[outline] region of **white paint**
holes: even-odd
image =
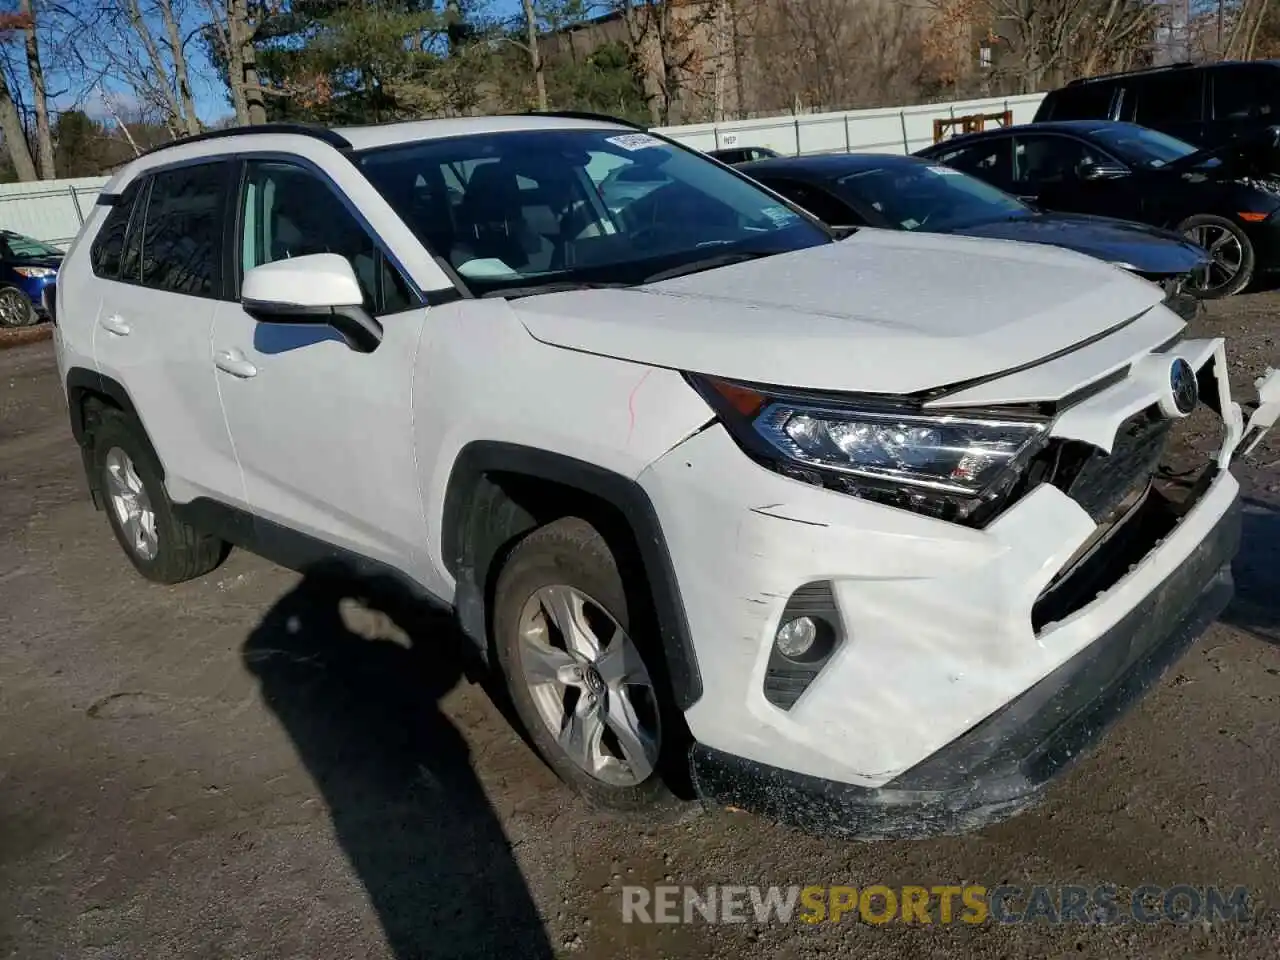
[[[361,304],[364,298],[354,271],[346,258],[334,253],[317,253],[266,263],[248,270],[243,277],[241,294],[244,300],[305,307],[353,306]]]

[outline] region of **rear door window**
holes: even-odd
[[[1012,179],[1011,149],[1012,137],[1001,136],[949,149],[944,147],[931,155],[931,159],[997,185],[1007,185]]]
[[[1052,101],[1046,116],[1036,118],[1044,120],[1056,120],[1105,119],[1110,117],[1112,99],[1115,92],[1115,85],[1111,83],[1094,82],[1064,88],[1052,94]]]
[[[1258,65],[1220,68],[1212,73],[1214,118],[1218,120],[1267,120],[1274,123],[1280,101],[1280,69]]]
[[[191,296],[221,297],[223,235],[230,163],[218,161],[184,166],[158,172],[152,176],[149,197],[142,214],[139,231],[140,245],[139,279],[142,285],[153,289]]]
[[[1202,94],[1204,73],[1200,70],[1176,69],[1167,72],[1131,78],[1126,84],[1125,106],[1123,119],[1129,119],[1141,125],[1158,129],[1178,124],[1194,123],[1201,120],[1203,111]]]

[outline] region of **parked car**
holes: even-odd
[[[1029,124],[957,137],[918,151],[918,155],[959,169],[1044,208],[1058,211],[1110,215],[1172,229],[1209,251],[1213,262],[1199,294],[1209,298],[1230,296],[1245,288],[1257,272],[1275,269],[1280,263],[1280,158],[1273,129],[1209,150],[1200,150],[1174,137],[1133,124],[1097,120]]]
[[[45,287],[55,282],[63,254],[62,250],[12,231],[0,230],[0,327],[19,327],[31,325],[47,318],[43,295]]]
[[[1249,135],[1261,128],[1280,123],[1280,60],[1240,62],[1231,61],[1197,65],[1186,63],[1076,80],[1047,94],[1037,109],[1034,121],[1109,120],[1132,122],[1161,131],[1202,147],[1218,146],[1239,135]]]
[[[1048,244],[1078,251],[1130,271],[1163,287],[1168,305],[1187,320],[1196,316],[1199,301],[1187,291],[1208,268],[1209,255],[1201,248],[1173,232],[1146,225],[1101,217],[1040,211],[997,188],[957,170],[924,159],[877,154],[830,154],[762,161],[741,166],[740,170],[833,226],[841,228],[865,226]]]
[[[861,230],[846,239],[729,166],[618,121],[545,114],[410,122],[332,130],[283,126],[224,130],[168,144],[131,161],[112,177],[67,256],[57,288],[56,356],[91,495],[138,573],[171,584],[209,573],[235,544],[305,572],[373,577],[451,615],[506,688],[531,741],[553,770],[595,804],[638,811],[689,793],[823,831],[871,836],[969,829],[1020,810],[1069,765],[1227,603],[1241,520],[1230,460],[1267,430],[1280,408],[1280,371],[1261,384],[1265,402],[1248,417],[1232,398],[1222,340],[1189,338],[1154,286],[1088,257],[1051,247],[902,231]],[[665,184],[613,212],[600,199],[596,177],[610,164],[662,173]],[[1194,410],[1198,441],[1174,483],[1159,471]]]
[[[754,147],[727,148],[707,151],[707,155],[724,163],[732,165],[781,156],[778,152],[766,147],[753,146]]]

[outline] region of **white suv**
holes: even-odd
[[[625,809],[665,802],[673,790],[828,831],[871,836],[969,828],[1023,807],[1216,616],[1228,599],[1239,524],[1231,455],[1275,420],[1280,376],[1271,375],[1251,426],[1229,393],[1222,341],[1185,339],[1159,288],[1085,256],[1034,245],[864,229],[844,238],[721,163],[619,122],[575,114],[428,121],[330,131],[286,126],[232,130],[178,142],[138,158],[113,177],[63,264],[55,302],[58,360],[93,497],[143,576],[167,584],[206,574],[234,543],[300,570],[387,576],[448,611],[502,677],[535,745],[558,774],[598,804]],[[1165,449],[1197,410],[1221,430],[1220,448],[1174,476],[1162,468]]]

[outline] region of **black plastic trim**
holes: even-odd
[[[99,394],[108,398],[127,414],[140,421],[135,407],[126,389],[114,379],[83,367],[72,367],[68,370],[66,379],[69,402],[69,414],[73,436],[77,442],[83,446],[86,442],[83,403],[85,393]]]
[[[465,523],[472,498],[487,473],[512,474],[556,483],[591,495],[613,506],[629,525],[647,578],[677,706],[686,710],[702,696],[702,681],[679,586],[656,511],[643,488],[633,480],[593,464],[550,451],[498,441],[475,441],[462,448],[454,462],[443,503],[441,553],[446,567],[456,578],[455,604],[464,632],[474,639],[485,637],[485,586],[467,560]]]
[[[910,837],[967,832],[1011,816],[1036,802],[1049,782],[1068,769],[1103,737],[1104,733],[1154,685],[1227,606],[1234,590],[1230,566],[1240,544],[1241,510],[1237,500],[1184,562],[1108,631],[1061,666],[973,728],[882,787],[871,788],[795,773],[696,744],[690,754],[695,787],[704,802],[747,809],[815,833],[874,838]]]
[[[398,585],[411,597],[443,612],[452,612],[451,606],[407,574],[393,566],[332,544],[211,498],[198,498],[186,504],[174,504],[175,515],[200,530],[287,568],[309,576],[343,577],[361,580],[386,579]]]
[[[316,306],[289,304],[242,299],[241,306],[245,313],[262,323],[294,324],[322,324],[337,330],[351,349],[363,353],[372,353],[381,343],[384,327],[361,305],[348,305]]]

